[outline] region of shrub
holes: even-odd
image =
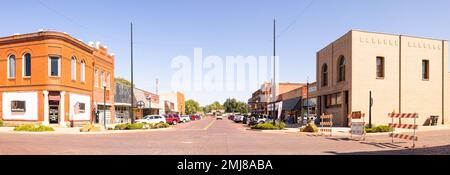
[[[319,131],[318,127],[313,123],[311,122],[312,123],[308,123],[305,127],[301,128],[300,127],[300,132],[310,132],[315,133]]]
[[[44,132],[53,131],[55,130],[51,127],[46,126],[42,125],[35,125],[31,124],[28,124],[24,125],[16,126],[14,129],[14,131],[20,131],[37,132]]]
[[[127,125],[126,129],[129,130],[143,129],[144,125],[143,123],[136,123],[132,124],[127,124]]]
[[[119,124],[115,125],[115,130],[125,130],[127,128],[127,124]]]
[[[101,128],[91,124],[87,124],[89,125],[86,125],[81,128],[80,127],[80,132],[98,132],[102,130]]]
[[[170,127],[170,125],[166,123],[158,123],[154,125],[156,129],[157,128],[166,128]]]
[[[284,129],[285,125],[285,123],[281,122],[270,122],[268,123],[263,123],[252,126],[251,129],[270,130],[279,130]]]
[[[389,132],[393,131],[393,128],[390,127],[386,125],[381,125],[379,126],[372,126],[372,128],[370,128],[366,126],[366,130],[365,128],[366,133],[376,133],[385,132]]]
[[[2,120],[0,120],[0,126],[1,128],[4,124]]]

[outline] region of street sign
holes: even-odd
[[[354,135],[364,135],[364,128],[365,122],[352,122],[351,125],[351,134]]]

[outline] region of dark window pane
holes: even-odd
[[[25,76],[31,76],[31,55],[29,54],[25,54]]]
[[[51,57],[51,76],[58,76],[59,74],[59,58],[57,57]]]

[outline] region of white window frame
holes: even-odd
[[[100,80],[101,84],[100,86],[102,89],[105,84],[105,72],[103,71],[102,70],[100,76]]]
[[[72,81],[76,81],[77,79],[77,59],[74,55],[71,59],[71,79]]]
[[[81,70],[80,69],[81,76],[80,74],[81,78],[80,76],[81,82],[83,82],[84,84],[85,80],[85,70],[86,64],[84,60],[83,61],[82,59],[80,68]]]
[[[94,78],[95,76],[94,84],[95,82],[95,87],[100,87],[98,86],[99,80],[99,73],[98,75],[99,71],[98,69],[95,69],[95,73],[94,71],[95,75]]]
[[[106,79],[106,83],[107,89],[110,89],[110,73],[107,73]]]
[[[22,57],[22,77],[25,78],[30,78],[32,74],[31,73],[31,65],[32,67],[31,60],[32,58],[31,53],[27,52],[23,54]],[[28,54],[30,55],[30,76],[28,76],[26,75],[26,71],[25,62],[26,64],[25,59],[25,55]]]
[[[57,55],[50,55],[48,58],[48,76],[51,77],[61,77],[61,58],[62,60],[61,56]],[[53,57],[57,57],[58,59],[58,74],[57,76],[51,75],[51,58]]]
[[[15,63],[14,67],[17,67],[17,57],[14,55],[16,54],[10,54],[7,58],[7,73],[8,79],[15,79],[17,75],[16,76],[17,69],[15,69],[15,74],[14,72],[15,76],[13,77],[11,77],[10,66],[10,60],[11,56],[14,56],[15,57],[14,60],[15,58]]]

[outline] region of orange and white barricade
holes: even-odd
[[[415,142],[418,141],[418,137],[416,135],[416,129],[418,129],[418,125],[416,123],[416,119],[419,117],[417,113],[390,113],[389,116],[392,120],[392,123],[389,123],[389,127],[390,127],[394,130],[394,128],[404,129],[408,129],[413,130],[413,131],[412,135],[408,134],[404,134],[394,133],[394,131],[393,130],[389,135],[392,139],[392,143],[394,143],[394,138],[396,138],[408,140],[412,140],[413,142],[413,149],[415,146]],[[414,124],[406,124],[394,123],[394,118],[399,119],[413,119]]]
[[[321,128],[319,130],[322,136],[323,135],[325,134],[323,133],[329,133],[329,136],[332,136],[333,120],[333,115],[328,115],[322,114],[324,115],[320,116],[321,121],[320,124]]]
[[[361,111],[356,111],[358,112],[353,112],[350,114],[348,116],[350,122],[349,125],[351,128],[350,132],[351,136],[352,139],[354,134],[355,135],[360,136],[361,139],[362,137],[362,140],[365,140],[366,133],[365,130],[365,120],[364,118],[365,114],[360,112]]]

